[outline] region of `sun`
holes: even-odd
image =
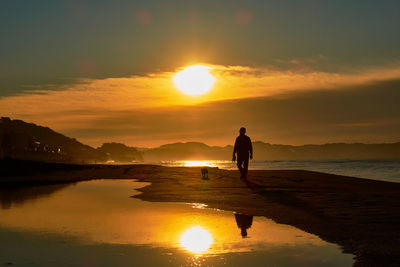
[[[211,67],[200,65],[193,65],[186,68],[174,75],[173,80],[177,88],[186,94],[191,95],[200,95],[205,93],[211,89],[214,83],[215,79],[209,72]]]

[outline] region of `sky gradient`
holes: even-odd
[[[338,142],[399,142],[400,124],[400,109],[397,104],[400,94],[400,15],[400,1],[137,1],[5,1],[0,4],[0,115],[48,126],[95,147],[106,141],[116,141],[136,146],[153,146],[176,141],[201,141],[215,145],[230,144],[241,126],[246,126],[252,139],[275,143],[296,144]],[[192,64],[209,65],[216,80],[214,88],[204,95],[197,97],[185,96],[173,86],[172,77],[179,69]]]

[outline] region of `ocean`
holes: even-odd
[[[254,160],[249,162],[249,169],[256,170],[265,170],[288,169],[307,170],[355,177],[394,182],[400,182],[400,160],[397,159],[393,160],[369,159],[371,160],[288,160],[266,161],[258,161]],[[170,161],[152,162],[152,164],[156,164],[164,166],[203,166],[216,167],[229,170],[236,169],[235,163],[231,161],[211,160],[201,160],[197,161],[189,160],[180,160],[176,161]]]

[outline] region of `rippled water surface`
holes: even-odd
[[[315,236],[288,225],[278,224],[267,218],[210,209],[201,204],[167,203],[145,202],[130,196],[139,194],[135,189],[147,184],[125,180],[97,180],[68,185],[57,185],[21,188],[9,188],[0,191],[0,264],[14,264],[18,266],[69,266],[73,265],[94,266],[186,266],[194,265],[263,266],[350,266],[353,262],[353,255],[343,254],[339,246],[326,242]]]

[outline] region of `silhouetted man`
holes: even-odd
[[[249,215],[241,214],[235,214],[235,217],[237,225],[241,230],[241,234],[243,238],[247,237],[247,229],[249,229],[252,225],[253,220],[253,216]]]
[[[249,155],[251,160],[253,157],[253,152],[251,140],[246,134],[245,136],[246,130],[243,126],[241,129],[240,127],[240,134],[236,139],[233,152],[233,156],[232,160],[235,161],[236,159],[236,155],[235,155],[237,152],[237,165],[239,170],[241,174],[241,179],[242,179],[246,180],[247,178],[248,167],[249,157]]]

